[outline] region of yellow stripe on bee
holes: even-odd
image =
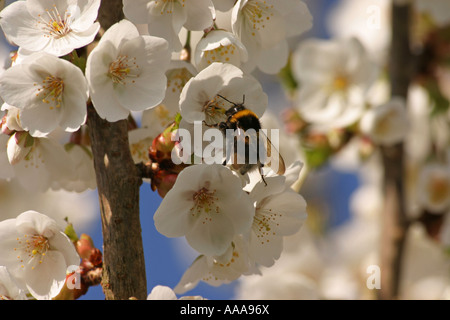
[[[255,113],[250,110],[246,109],[236,112],[230,120],[230,122],[234,123],[238,121],[239,119],[247,116],[254,117],[258,118]]]

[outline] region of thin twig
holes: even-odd
[[[381,243],[381,289],[379,293],[379,299],[398,299],[401,280],[402,261],[405,241],[408,228],[408,221],[406,212],[405,201],[404,175],[405,171],[404,158],[404,147],[402,142],[394,146],[382,148],[382,159],[384,170],[384,183],[385,205],[383,216]],[[410,24],[411,6],[407,5],[401,6],[394,3],[392,7],[392,39],[389,66],[389,70],[391,85],[391,96],[403,97],[406,101],[411,75]]]

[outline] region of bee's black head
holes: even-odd
[[[235,104],[234,106],[229,109],[224,113],[228,116],[230,116],[236,114],[238,112],[247,109],[241,104]]]

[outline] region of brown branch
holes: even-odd
[[[401,277],[402,262],[405,240],[408,227],[408,222],[405,205],[404,175],[405,171],[404,158],[404,147],[402,143],[390,147],[382,147],[382,160],[384,168],[384,182],[385,204],[383,215],[381,246],[381,288],[379,298],[384,299],[396,299],[398,296]],[[402,6],[392,4],[392,41],[391,45],[389,70],[391,85],[391,95],[406,98],[410,82],[412,62],[410,44],[410,27],[411,9],[410,5]]]
[[[103,266],[102,285],[106,299],[128,299],[132,296],[142,300],[147,297],[145,266],[139,214],[139,188],[142,183],[130,153],[128,140],[127,119],[111,123],[100,118],[93,107],[88,105],[88,124],[94,161],[101,214],[103,239]],[[123,17],[121,0],[108,0],[101,3],[98,19],[101,25],[105,30]]]
[[[105,31],[108,29],[114,24],[118,22],[124,18],[123,5],[121,0],[104,0],[101,4],[98,14],[98,20],[101,26]]]

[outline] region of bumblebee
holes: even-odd
[[[263,133],[259,118],[256,114],[244,106],[245,100],[245,95],[243,98],[243,102],[238,104],[232,102],[220,95],[218,96],[233,105],[224,113],[227,117],[226,121],[221,122],[216,125],[222,132],[226,138],[227,144],[227,156],[224,164],[228,163],[231,159],[231,167],[243,175],[254,170],[258,170],[264,183],[267,185],[262,172],[262,168],[267,164],[275,172],[279,175],[285,174],[285,164],[282,157],[267,136]],[[232,137],[228,134],[233,131]]]

